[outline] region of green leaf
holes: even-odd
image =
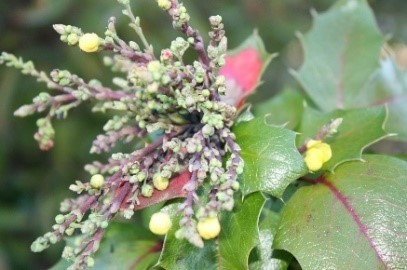
[[[328,162],[324,164],[323,169],[333,171],[337,166],[346,161],[355,160],[360,160],[363,150],[368,146],[388,136],[383,128],[387,115],[387,110],[383,107],[349,110],[337,110],[333,112],[326,113],[307,107],[304,112],[302,122],[299,131],[301,135],[298,138],[298,145],[303,144],[306,139],[313,138],[323,126],[329,123],[332,119],[339,118],[343,119],[342,124],[339,126],[338,131],[333,137],[329,137],[324,140],[331,145],[332,153],[332,157]]]
[[[317,106],[325,111],[330,111],[336,108],[348,108],[354,104],[354,99],[373,73],[378,68],[380,50],[384,40],[377,26],[372,12],[365,0],[340,0],[327,12],[314,16],[314,24],[311,30],[304,36],[300,37],[305,53],[305,61],[299,72],[292,72]]]
[[[264,117],[258,117],[249,122],[240,123],[233,128],[236,135],[236,141],[242,148],[241,155],[245,163],[244,172],[241,181],[243,194],[246,195],[258,191],[266,192],[276,197],[281,198],[284,191],[289,184],[307,173],[308,171],[302,157],[299,153],[295,145],[295,132],[279,127],[266,125]]]
[[[237,206],[233,212],[226,212],[222,218],[222,230],[219,241],[219,258],[220,269],[248,269],[248,261],[250,253],[259,240],[259,235],[258,224],[261,211],[263,207],[265,200],[264,196],[260,193],[255,193],[246,197],[243,204]]]
[[[216,240],[205,241],[205,246],[201,249],[193,246],[185,240],[179,240],[175,238],[175,232],[179,227],[174,225],[165,239],[163,251],[159,261],[156,266],[168,269],[248,269],[248,260],[250,252],[258,242],[258,221],[265,199],[261,193],[255,193],[246,197],[243,203],[237,201],[233,212],[226,212],[222,214],[221,221],[221,232],[219,238]]]
[[[274,243],[275,248],[283,249],[292,253],[299,262],[304,270],[325,269],[404,269],[407,264],[407,259],[406,255],[407,245],[406,237],[407,233],[407,162],[391,157],[375,155],[364,156],[365,162],[356,161],[343,164],[332,174],[320,178],[315,185],[300,188],[294,195],[284,208],[280,225]]]
[[[304,106],[303,107],[304,99],[301,94],[297,91],[291,89],[287,89],[276,95],[276,96],[269,100],[259,104],[254,107],[254,116],[266,116],[266,122],[278,126],[283,126],[289,129],[293,129],[296,128],[300,121]]]
[[[259,229],[259,238],[260,240],[257,248],[259,260],[254,263],[250,264],[250,269],[257,269],[280,270],[286,270],[288,267],[288,263],[292,258],[283,258],[287,260],[284,260],[280,257],[286,254],[278,254],[282,251],[276,251],[272,249],[272,244],[280,221],[281,215],[273,211],[267,210],[263,210],[264,217],[260,224]]]
[[[133,223],[116,223],[111,224],[108,229],[98,251],[94,256],[95,264],[94,269],[107,269],[116,269],[120,270],[137,269],[137,270],[150,269],[153,264],[158,260],[160,250],[162,245],[159,239],[152,234],[152,233],[141,226]],[[50,269],[55,270],[60,270],[65,269],[72,264],[64,260],[62,260]]]
[[[393,59],[388,58],[381,61],[380,69],[375,73],[373,77],[359,93],[354,98],[353,106],[361,107],[374,106],[386,104],[389,110],[389,116],[386,125],[386,129],[390,132],[399,134],[398,136],[392,138],[406,141],[407,139],[407,72],[399,69]]]

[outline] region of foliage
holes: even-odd
[[[54,70],[50,76],[11,54],[3,53],[0,62],[15,67],[45,83],[49,88],[62,92],[56,95],[41,93],[31,103],[21,107],[14,114],[21,116],[49,110],[47,116],[36,121],[39,131],[34,135],[42,150],[47,150],[54,146],[55,131],[51,123],[51,118],[65,118],[70,110],[92,99],[94,111],[115,113],[104,127],[105,133],[96,137],[91,152],[98,153],[114,150],[116,142],[122,140],[134,151],[112,155],[106,164],[95,162],[85,168],[93,175],[88,184],[78,181],[69,188],[82,196],[65,202],[60,206],[69,213],[56,216],[53,231],[39,238],[32,246],[34,251],[40,251],[63,238],[68,242],[62,257],[73,260],[73,270],[94,266],[98,269],[120,268],[151,269],[286,269],[297,266],[306,269],[401,269],[407,265],[407,259],[404,254],[407,249],[405,221],[407,181],[406,161],[380,154],[366,155],[371,144],[388,139],[405,141],[407,113],[403,105],[407,89],[405,71],[400,69],[390,55],[381,53],[385,39],[378,29],[372,10],[365,0],[339,0],[327,11],[321,14],[313,13],[314,22],[310,32],[299,36],[306,56],[300,70],[291,72],[305,91],[305,95],[292,86],[251,109],[245,104],[247,96],[260,87],[260,77],[272,58],[256,32],[236,49],[226,54],[226,40],[222,20],[218,15],[210,18],[211,28],[209,46],[189,22],[190,15],[179,1],[159,0],[158,5],[172,17],[174,27],[187,36],[176,38],[168,49],[163,49],[158,60],[140,25],[139,18],[134,16],[127,1],[120,0],[140,42],[126,42],[117,35],[114,19],[110,19],[105,37],[81,40],[86,34],[80,28],[58,25],[53,26],[67,45],[78,45],[86,53],[101,50],[111,51],[116,55],[104,61],[115,71],[122,71],[126,76],[112,80],[118,90],[111,89],[94,80],[87,82],[68,71]],[[161,212],[171,216],[172,224],[164,240],[146,231],[148,218],[159,208]],[[209,217],[219,223],[221,229],[206,239],[196,227]],[[322,145],[331,151],[316,169],[304,158],[321,159],[315,145]],[[196,61],[190,64],[182,56],[190,48],[195,50]],[[137,215],[137,224],[117,221],[119,215],[127,219]],[[69,266],[62,260],[53,269],[64,269]],[[82,234],[66,238],[76,230]]]

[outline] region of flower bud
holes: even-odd
[[[53,27],[56,32],[61,35],[65,33],[65,25],[61,24],[54,24]]]
[[[159,235],[164,235],[168,232],[172,225],[172,223],[170,217],[167,213],[159,212],[152,214],[149,224],[149,228],[152,233]]]
[[[214,238],[218,236],[220,232],[220,225],[219,221],[217,217],[209,217],[199,221],[197,225],[197,229],[200,236],[205,239],[210,239]]]
[[[99,174],[96,174],[91,177],[90,182],[92,188],[98,189],[102,187],[104,182],[104,178],[103,175]]]
[[[92,267],[94,266],[95,262],[93,258],[92,257],[88,257],[87,260],[87,267],[91,268]]]
[[[62,224],[65,220],[65,216],[61,214],[57,215],[55,218],[55,222],[58,224]]]
[[[160,173],[155,173],[153,177],[153,184],[156,189],[161,191],[167,189],[168,185],[169,185],[169,179],[165,177],[162,177]]]
[[[153,187],[150,185],[146,184],[142,186],[141,192],[144,197],[151,197],[153,193]]]
[[[79,47],[82,51],[87,52],[94,52],[98,50],[100,41],[98,35],[94,33],[86,33],[79,38]]]
[[[170,9],[171,7],[171,2],[168,0],[157,0],[158,5],[161,9],[166,10]]]
[[[73,33],[69,34],[67,37],[67,41],[69,45],[76,45],[79,40],[79,38],[77,34]]]

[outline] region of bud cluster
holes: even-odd
[[[65,200],[61,205],[61,214],[56,216],[53,230],[38,238],[32,245],[32,250],[38,252],[59,241],[65,236],[78,235],[73,242],[66,246],[62,256],[73,263],[70,269],[84,269],[94,265],[92,256],[97,250],[105,229],[113,218],[119,214],[128,219],[132,217],[135,211],[161,201],[177,197],[186,197],[178,209],[181,216],[176,235],[199,247],[204,245],[203,239],[215,238],[220,232],[219,214],[222,210],[231,211],[234,204],[234,194],[239,188],[237,177],[242,173],[244,164],[240,156],[240,148],[235,142],[235,136],[230,130],[237,113],[237,108],[222,101],[225,90],[225,77],[218,75],[218,70],[225,62],[227,43],[220,15],[211,17],[210,43],[206,47],[198,31],[189,25],[190,18],[185,7],[176,0],[157,0],[159,7],[169,13],[174,27],[186,36],[177,38],[156,57],[141,28],[139,18],[133,15],[128,1],[118,0],[125,8],[122,13],[130,18],[130,25],[140,38],[140,44],[135,41],[126,42],[118,36],[115,27],[115,19],[111,18],[103,38],[93,33],[86,33],[77,27],[58,24],[53,26],[63,41],[72,46],[78,46],[83,52],[110,51],[113,55],[104,59],[104,63],[121,75],[112,80],[118,89],[105,88],[98,80],[86,81],[69,71],[54,69],[49,76],[36,70],[30,61],[26,63],[12,55],[3,53],[0,58],[0,62],[16,67],[46,83],[48,87],[59,92],[53,96],[41,92],[31,104],[23,106],[14,113],[18,116],[47,112],[46,116],[37,121],[39,131],[34,135],[42,150],[49,150],[53,145],[54,130],[51,123],[53,118],[60,119],[66,117],[69,110],[87,101],[96,101],[92,111],[99,112],[113,111],[114,115],[103,127],[104,133],[97,136],[91,148],[92,153],[111,152],[119,140],[128,143],[138,138],[151,139],[150,134],[162,134],[143,148],[127,153],[113,153],[106,164],[96,161],[84,167],[92,175],[86,183],[78,180],[69,187],[74,192],[80,194],[77,198]],[[172,225],[170,217],[163,213],[156,213],[150,223],[150,229],[156,234],[165,234]],[[183,61],[184,53],[190,49],[195,49],[199,57],[189,65]],[[175,181],[183,174],[190,178],[177,189]],[[159,226],[160,222],[166,226]]]

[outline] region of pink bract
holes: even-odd
[[[253,48],[246,48],[236,54],[232,55],[226,57],[226,64],[220,69],[219,74],[225,76],[227,83],[227,92],[231,91],[235,92],[235,93],[226,93],[226,96],[233,96],[235,100],[235,104],[240,104],[246,96],[252,92],[256,87],[259,81],[261,73],[262,66],[262,62],[259,54],[257,50]],[[239,92],[239,97],[236,97],[236,92]]]

